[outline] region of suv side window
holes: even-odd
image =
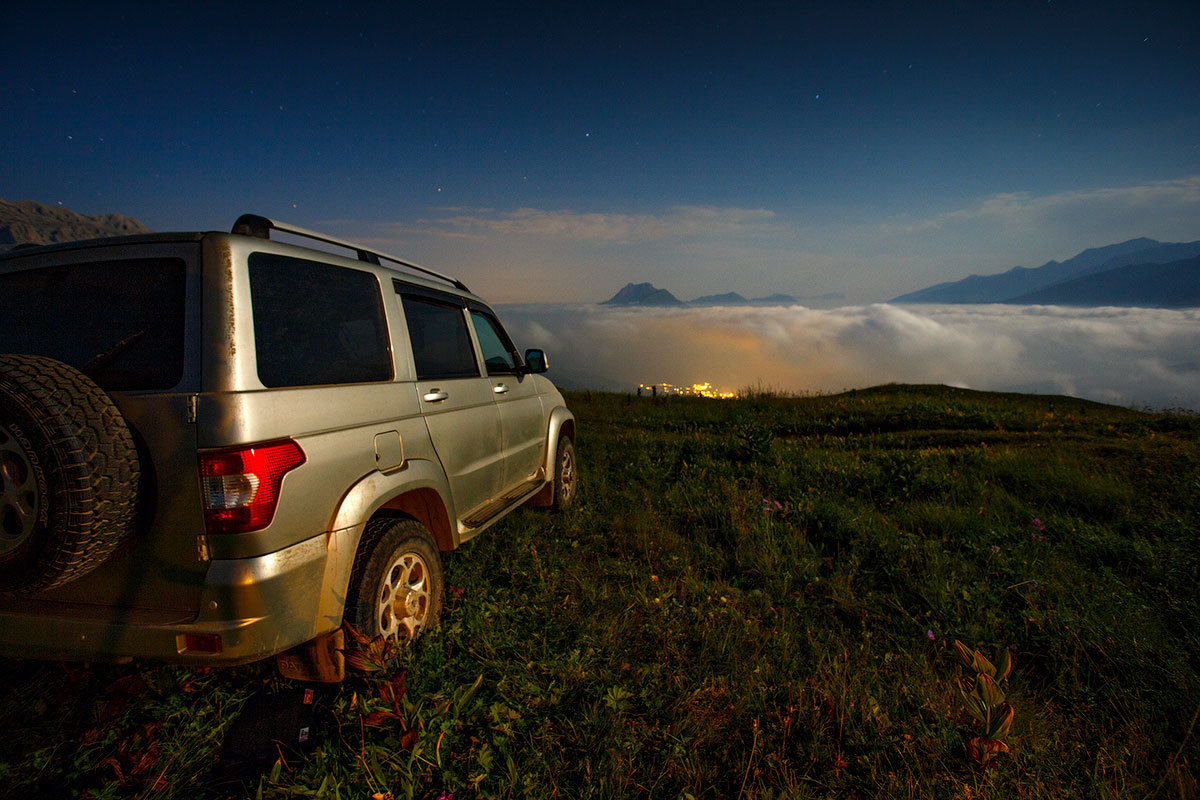
[[[281,387],[391,381],[394,374],[380,287],[373,273],[318,262],[265,253],[252,253],[248,259],[259,380],[267,387]]]
[[[425,297],[404,293],[401,298],[413,351],[414,361],[418,380],[476,377],[480,374],[464,317],[462,306]]]
[[[518,364],[515,348],[499,323],[492,317],[478,310],[471,310],[471,317],[480,345],[489,375],[515,372]]]

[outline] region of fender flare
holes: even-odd
[[[573,441],[575,436],[575,417],[563,404],[554,408],[550,414],[547,437],[546,457],[544,463],[547,476],[552,480],[557,457],[557,446],[560,435],[565,430]]]
[[[549,418],[546,449],[542,472],[546,480],[541,490],[526,502],[527,506],[542,508],[551,507],[553,500],[555,467],[557,462],[557,446],[560,436],[564,431],[573,441],[575,433],[575,422],[573,414],[562,404],[552,410]]]
[[[411,459],[400,469],[389,473],[373,472],[360,479],[343,497],[331,521],[327,536],[327,553],[317,617],[319,633],[337,629],[342,623],[349,581],[362,534],[367,522],[378,513],[402,498],[419,493],[427,506],[437,502],[441,505],[440,512],[445,515],[446,529],[431,531],[442,550],[454,549],[458,544],[457,529],[453,522],[456,518],[448,483],[439,464],[425,459]],[[429,509],[430,516],[438,515],[439,509]]]

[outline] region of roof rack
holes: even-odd
[[[246,235],[268,240],[272,229],[354,250],[359,261],[380,266],[380,259],[389,261],[447,282],[461,290],[470,291],[464,283],[459,280],[422,266],[376,251],[365,248],[360,245],[306,229],[254,214],[242,214],[234,224],[231,231],[235,234]]]

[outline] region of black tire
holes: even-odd
[[[54,587],[78,578],[97,567],[132,533],[141,470],[132,434],[110,397],[86,375],[71,367],[48,357],[5,354],[0,355],[0,591],[27,593]]]
[[[565,510],[573,505],[578,490],[578,465],[572,440],[564,433],[559,438],[556,451],[554,481],[554,496],[552,506],[554,510],[559,511]]]
[[[372,639],[380,635],[401,645],[406,644],[437,625],[443,604],[444,582],[440,554],[429,530],[412,518],[376,518],[367,523],[351,575],[344,618],[361,634]],[[403,598],[397,589],[404,591]]]

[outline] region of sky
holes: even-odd
[[[1134,3],[1042,1],[998,3],[410,3],[2,4],[0,64],[0,198],[58,203],[85,213],[125,212],[157,230],[227,229],[241,212],[255,212],[357,240],[455,275],[496,302],[589,302],[606,299],[628,281],[649,281],[684,298],[721,292],[843,295],[847,303],[876,302],[944,280],[1068,258],[1083,249],[1139,236],[1179,242],[1200,238],[1200,6],[1191,1]]]
[[[1185,351],[1200,344],[1193,316],[1110,312],[1103,327],[1064,310],[976,315],[955,310],[905,311],[876,304],[938,282],[1070,258],[1082,250],[1143,236],[1165,241],[1200,240],[1200,6],[1193,0],[1138,2],[690,3],[56,3],[0,4],[0,198],[62,204],[83,213],[127,213],[156,230],[226,229],[248,211],[355,240],[457,277],[495,304],[560,304],[539,319],[520,311],[518,327],[564,343],[573,360],[604,364],[600,332],[620,330],[624,313],[591,311],[575,327],[596,333],[591,351],[574,341],[563,309],[607,299],[628,282],[651,282],[685,300],[712,293],[838,295],[790,315],[647,315],[644,322],[661,330],[662,346],[635,348],[638,363],[608,370],[613,381],[708,380],[726,385],[757,379],[800,389],[838,389],[893,377],[1004,387],[1056,387],[1137,402],[1200,404],[1199,369]],[[715,362],[705,348],[666,345],[698,329],[726,334],[724,375],[696,375]],[[1010,342],[1004,382],[969,361],[1003,354],[962,344],[990,338]],[[883,361],[859,351],[855,331],[888,330],[912,346],[878,345]],[[855,362],[799,371],[783,365],[822,352]],[[910,327],[961,346],[929,351],[905,333]],[[765,358],[780,331],[794,337],[787,353]],[[1038,343],[1051,342],[1055,358],[1036,356]],[[821,324],[843,332],[836,342],[819,331]],[[1146,374],[1142,393],[1125,378]],[[1123,369],[1103,387],[1096,375]]]

